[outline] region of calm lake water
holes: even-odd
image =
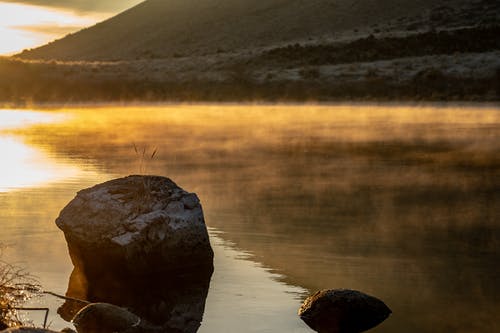
[[[172,105],[121,107],[67,108],[52,110],[0,110],[0,144],[3,154],[0,170],[0,242],[8,245],[3,254],[3,260],[18,263],[37,276],[45,289],[62,294],[66,292],[72,267],[63,235],[54,222],[60,211],[79,190],[110,179],[131,174],[144,173],[168,176],[186,190],[197,193],[201,200],[215,253],[215,265],[200,332],[311,332],[295,314],[306,294],[325,288],[353,288],[381,297],[391,308],[394,314],[372,332],[402,333],[449,332],[499,332],[500,290],[500,108],[493,106],[388,106],[346,105],[298,106]],[[47,296],[32,303],[51,306],[50,319],[53,330],[71,326],[56,314],[61,301]],[[134,144],[140,149],[157,150],[156,156],[142,165],[134,150]],[[29,314],[38,325],[41,319],[39,314]]]

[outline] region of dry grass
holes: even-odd
[[[17,310],[19,308],[28,300],[42,292],[41,287],[36,278],[22,268],[4,261],[0,259],[0,328],[20,326],[26,324],[21,318]],[[1,255],[1,248],[0,250],[0,257]]]
[[[151,179],[147,177],[142,178],[141,186],[138,190],[135,198],[134,198],[138,205],[136,208],[136,214],[138,215],[147,212],[151,209],[151,196],[152,188]],[[139,175],[147,175],[147,169],[150,163],[155,157],[157,153],[157,148],[154,148],[151,153],[145,145],[143,148],[138,148],[134,142],[133,147],[136,155],[138,159],[139,167]]]
[[[152,153],[148,152],[148,148],[146,147],[141,148],[143,149],[139,149],[135,143],[133,143],[133,147],[136,155],[139,161],[139,173],[144,175],[147,171],[148,162],[152,160],[153,160],[156,155],[157,151],[157,147],[153,149]]]

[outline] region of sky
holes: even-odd
[[[6,0],[0,0],[0,55],[10,55],[20,52],[24,49],[36,47],[96,23],[114,15],[142,1],[140,0],[27,0],[22,1]]]

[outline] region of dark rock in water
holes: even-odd
[[[72,260],[75,267],[71,275],[66,296],[78,299],[115,304],[129,309],[135,314],[157,326],[168,327],[167,332],[195,333],[199,327],[202,319],[213,267],[213,254],[199,201],[196,195],[185,192],[167,178],[147,176],[131,176],[105,183],[79,192],[75,199],[64,208],[56,222],[64,232]],[[66,320],[72,319],[86,304],[78,301],[67,300],[57,311]]]
[[[124,308],[105,303],[93,303],[86,306],[78,312],[73,321],[78,333],[88,333],[133,332],[161,332],[162,328],[148,323],[138,316]]]
[[[77,333],[76,331],[70,328],[65,328],[61,330],[61,333]]]
[[[184,191],[168,178],[151,176],[130,176],[114,180],[80,191],[74,199],[62,210],[56,221],[57,226],[64,231],[72,260],[75,266],[81,267],[89,277],[103,278],[103,274],[110,272],[115,276],[124,275],[144,276],[156,273],[192,270],[213,270],[213,252],[211,248],[201,206],[196,194]]]
[[[311,296],[306,299],[300,308],[298,314],[305,323],[314,330],[320,333],[359,333],[370,329],[376,326],[385,320],[392,312],[381,300],[358,291],[342,289],[320,291]]]

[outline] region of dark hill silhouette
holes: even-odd
[[[361,0],[357,1],[349,0],[148,0],[108,20],[41,47],[24,52],[18,56],[27,59],[93,60],[132,60],[136,59],[177,57],[185,55],[201,55],[219,52],[253,49],[257,47],[270,46],[311,39],[318,40],[331,37],[340,32],[375,25],[381,22],[412,15],[425,14],[430,7],[459,2],[461,0]]]

